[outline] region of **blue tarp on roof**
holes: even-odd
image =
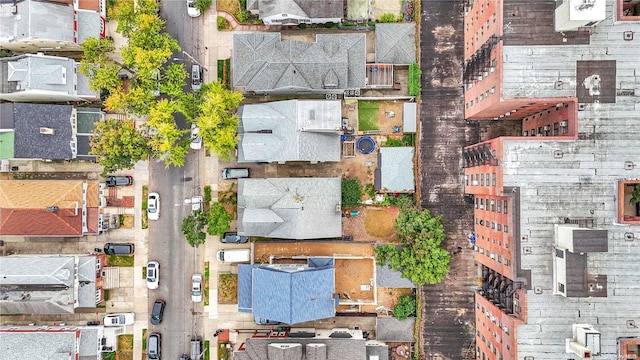
[[[252,313],[252,269],[259,265],[238,264],[238,312]]]
[[[254,317],[291,324],[328,318],[335,316],[335,302],[333,296],[335,289],[335,272],[334,267],[312,268],[291,272],[263,266],[254,268],[252,272],[252,289],[250,293]],[[241,291],[240,295],[246,298],[239,298],[239,304],[245,304],[247,296],[246,292]],[[239,288],[245,286],[240,283],[241,278],[239,274]]]

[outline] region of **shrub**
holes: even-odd
[[[248,11],[244,10],[242,11],[240,11],[237,15],[237,19],[240,23],[244,23],[248,21],[250,17],[250,13]]]
[[[298,28],[301,29],[305,29],[307,28],[307,24],[306,23],[302,23],[298,25]]]
[[[228,27],[228,22],[224,17],[220,16],[218,16],[217,19],[217,28],[219,31],[226,30]]]
[[[396,18],[394,14],[390,13],[385,13],[381,15],[378,21],[381,23],[391,23],[396,22]]]
[[[373,184],[366,184],[364,188],[364,192],[372,199],[374,199],[376,194],[376,192]]]
[[[202,12],[204,12],[208,7],[212,5],[212,0],[196,0],[195,3],[196,8],[197,8]]]
[[[416,301],[413,297],[408,295],[405,295],[400,297],[398,302],[395,306],[393,310],[393,316],[399,320],[404,320],[415,313],[416,309]]]
[[[211,202],[212,199],[211,194],[211,187],[208,185],[204,187],[204,201],[207,203]]]
[[[354,208],[360,205],[360,203],[363,193],[363,188],[359,181],[355,178],[348,179],[343,179],[341,184],[342,194],[342,204],[343,208],[348,209]]]

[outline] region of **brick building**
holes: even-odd
[[[640,288],[634,285],[640,265],[636,260],[640,254],[640,211],[631,202],[633,189],[640,181],[640,170],[636,169],[640,127],[640,50],[638,34],[640,25],[632,2],[621,0],[582,1],[468,0],[465,5],[465,119],[489,128],[481,142],[464,148],[465,192],[474,202],[474,231],[472,235],[478,272],[478,287],[475,295],[476,359],[584,359],[599,355],[608,359],[633,358],[639,354]]]

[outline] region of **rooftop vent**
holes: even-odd
[[[55,131],[54,129],[45,127],[40,127],[39,131],[41,135],[42,134],[49,135],[54,135]]]
[[[59,208],[58,206],[48,206],[46,209],[47,212],[51,212],[53,213],[58,212]]]

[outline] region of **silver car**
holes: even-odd
[[[202,300],[202,275],[198,274],[194,274],[193,276],[192,274],[192,293],[191,291],[192,302],[197,303],[201,302]]]
[[[159,263],[156,261],[150,261],[147,265],[146,271],[147,287],[150,289],[157,289],[159,286]]]

